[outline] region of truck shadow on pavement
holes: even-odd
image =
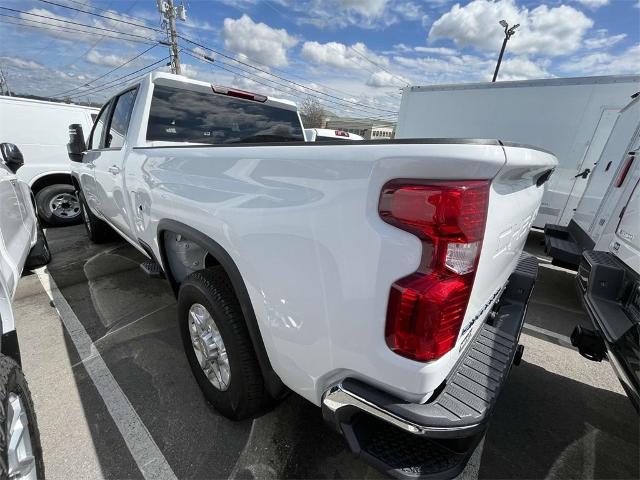
[[[597,388],[554,373],[536,365],[523,361],[520,366],[514,367],[499,400],[487,436],[480,469],[480,478],[639,478],[640,451],[639,446],[639,418],[626,396],[606,390]]]
[[[137,265],[144,259],[133,247],[120,243],[88,248],[84,244],[74,259],[64,253],[57,241],[72,233],[57,229],[49,240],[55,257],[48,269],[67,301],[86,330],[110,371],[178,478],[380,478],[379,474],[352,456],[342,438],[323,424],[320,409],[293,393],[268,413],[252,421],[232,422],[219,415],[203,398],[186,361],[176,322],[175,301],[166,281],[147,279]],[[480,478],[638,478],[638,418],[624,396],[571,380],[524,361],[521,366],[513,370],[500,400],[485,443],[480,470]],[[72,339],[65,333],[66,346],[104,478],[143,478],[137,465],[78,355]]]

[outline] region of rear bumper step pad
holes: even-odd
[[[393,476],[404,478],[450,477],[458,474],[464,467],[478,442],[482,437],[496,401],[514,360],[518,361],[521,354],[518,342],[528,303],[537,274],[537,258],[523,253],[516,269],[509,279],[508,285],[485,325],[481,327],[438,395],[426,404],[414,404],[406,402],[357,380],[347,379],[328,390],[323,399],[322,409],[324,418],[345,436],[352,450],[373,466]]]

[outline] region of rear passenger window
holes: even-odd
[[[92,132],[89,141],[88,146],[88,150],[103,148],[100,144],[105,125],[106,117],[108,112],[110,108],[110,101],[103,108],[94,124]]]
[[[111,148],[121,148],[124,144],[125,137],[127,132],[134,104],[137,92],[137,89],[126,92],[118,97],[117,96],[115,106],[110,124],[109,134],[106,143],[106,147]]]
[[[147,140],[154,141],[182,142],[212,144],[253,143],[296,141],[304,141],[303,131],[296,111],[280,108],[249,100],[244,100],[213,93],[193,91],[164,86],[156,85],[154,89],[147,132]]]

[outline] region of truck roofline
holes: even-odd
[[[48,105],[60,107],[81,109],[94,111],[99,112],[100,108],[70,103],[49,101],[45,100],[32,99],[30,98],[0,95],[0,101],[9,101],[17,103],[33,103],[41,105]]]
[[[211,89],[212,83],[188,78],[187,77],[166,72],[156,71],[148,74],[147,78],[150,83],[156,83],[157,80],[164,80],[164,82],[174,83],[183,86],[188,85],[203,86]],[[288,100],[264,95],[267,99],[264,103],[273,106],[289,110],[297,111],[297,106],[295,102]],[[233,87],[224,86],[231,89],[237,89]],[[253,93],[259,94],[259,92],[250,92]]]

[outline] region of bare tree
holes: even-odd
[[[299,107],[300,114],[305,128],[323,128],[326,116],[326,112],[317,98],[312,97],[308,97],[304,100],[303,100]]]

